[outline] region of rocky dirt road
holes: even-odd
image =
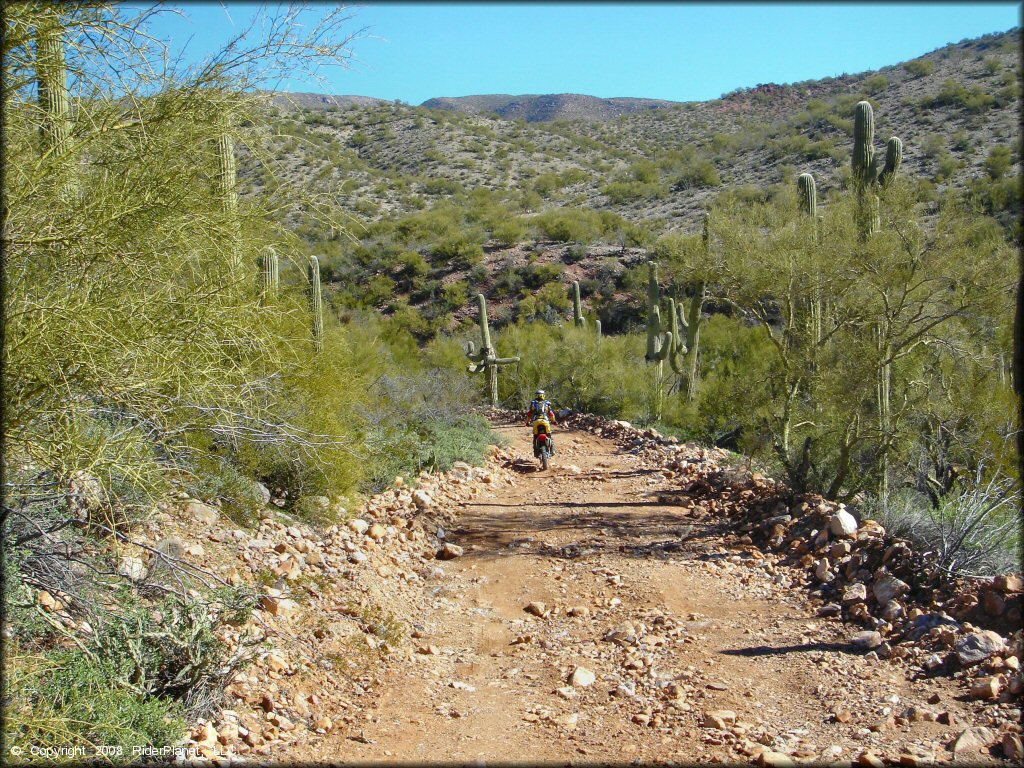
[[[316,743],[271,753],[274,759],[341,762],[552,763],[753,762],[777,765],[806,762],[896,763],[914,765],[957,758],[975,763],[998,758],[998,723],[1013,718],[1012,702],[993,720],[993,705],[972,700],[950,677],[922,677],[919,667],[897,659],[884,660],[850,641],[863,628],[820,616],[803,591],[794,589],[771,555],[736,541],[713,510],[681,493],[672,472],[646,464],[638,454],[585,431],[560,431],[554,468],[542,474],[530,462],[529,431],[519,425],[499,426],[523,462],[506,462],[518,471],[517,482],[488,490],[452,511],[452,527],[444,533],[466,553],[443,565],[444,577],[426,581],[416,615],[407,618],[412,628],[411,651],[391,667],[360,717],[337,726]],[[697,447],[691,461],[702,461]]]

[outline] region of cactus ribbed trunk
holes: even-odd
[[[260,295],[264,304],[270,303],[276,299],[279,288],[279,259],[273,247],[268,246],[263,249],[262,255]]]
[[[40,19],[35,29],[36,47],[36,72],[38,99],[41,115],[40,127],[41,139],[41,153],[52,163],[63,194],[71,194],[74,188],[67,156],[70,142],[71,126],[70,98],[67,83],[67,69],[65,57],[64,26],[58,17],[47,15]]]
[[[225,215],[229,240],[227,247],[232,273],[241,277],[243,266],[239,241],[240,231],[238,212],[237,170],[233,136],[230,132],[230,118],[224,118],[218,139],[217,154],[218,165],[217,178],[218,195],[222,211]]]
[[[311,316],[311,327],[314,346],[317,353],[321,352],[323,348],[324,326],[321,288],[319,259],[315,256],[310,256],[308,264],[309,292],[309,301]]]

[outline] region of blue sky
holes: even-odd
[[[1019,3],[862,4],[516,3],[370,3],[355,7],[354,27],[367,27],[368,35],[353,44],[357,60],[349,69],[335,68],[321,72],[324,82],[296,77],[279,85],[283,90],[365,95],[417,104],[431,97],[494,93],[582,93],[604,97],[633,96],[685,101],[713,99],[733,89],[770,82],[783,83],[865,71],[912,58],[949,43],[1021,25]],[[217,47],[253,13],[253,3],[180,3],[185,19],[165,15],[150,30],[177,51],[188,41],[186,57],[197,60]]]

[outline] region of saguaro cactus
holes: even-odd
[[[71,129],[69,92],[67,85],[67,72],[64,43],[64,28],[55,8],[53,16],[48,13],[40,18],[35,28],[36,50],[36,72],[38,101],[41,112],[41,148],[44,158],[49,156],[57,169],[62,192],[69,193],[74,189],[65,158],[69,147]]]
[[[797,182],[800,199],[800,207],[802,212],[810,221],[813,228],[813,237],[816,244],[819,240],[820,235],[819,224],[819,218],[817,214],[816,187],[812,174],[804,173],[799,176]],[[812,287],[810,297],[806,299],[807,313],[807,319],[810,335],[816,345],[821,341],[825,319],[825,307],[821,295],[821,287],[818,283]]]
[[[312,335],[316,352],[321,352],[323,348],[324,327],[319,262],[317,256],[310,256],[308,261],[309,295],[309,301],[312,320]]]
[[[877,191],[891,182],[897,173],[902,161],[903,144],[899,138],[893,136],[887,141],[884,166],[879,172],[875,154],[873,112],[869,102],[861,101],[856,105],[854,119],[854,144],[852,156],[852,168],[857,201],[857,225],[861,238],[865,239],[880,229]]]
[[[803,173],[798,177],[797,182],[800,198],[801,211],[806,215],[816,222],[817,212],[816,187],[814,177],[808,173]]]
[[[578,281],[574,281],[572,284],[573,290],[573,299],[574,321],[576,327],[585,327],[586,323],[586,320],[583,314],[582,305],[580,294],[580,287]]]
[[[647,314],[647,345],[645,357],[648,363],[655,364],[655,419],[661,418],[664,389],[664,362],[667,358],[674,371],[681,373],[683,369],[681,359],[686,352],[679,331],[675,302],[670,299],[668,324],[663,324],[660,311],[660,292],[658,284],[658,270],[655,262],[649,260],[648,265],[649,272]]]
[[[467,346],[466,356],[473,363],[468,369],[472,374],[487,371],[490,401],[491,407],[497,407],[498,401],[497,372],[501,366],[519,362],[520,357],[498,358],[491,344],[485,296],[478,293],[477,297],[481,335],[481,348],[478,352],[471,341]]]
[[[269,303],[276,298],[279,288],[279,259],[273,247],[267,246],[262,250],[262,261],[260,273],[260,295],[263,303]]]
[[[226,120],[218,139],[218,169],[217,180],[221,207],[226,213],[233,214],[237,212],[238,201],[237,184],[237,171],[233,138]]]
[[[229,240],[227,248],[232,270],[236,274],[240,274],[243,266],[241,253],[238,242],[240,232],[238,217],[237,168],[234,147],[234,139],[231,133],[231,118],[226,115],[221,118],[220,132],[218,136],[217,157],[218,164],[217,179],[217,190],[221,208],[227,220],[227,232]]]
[[[572,282],[573,292],[573,315],[575,327],[585,327],[587,322],[583,312],[580,290],[578,281]],[[601,337],[601,323],[599,319],[595,319],[595,329],[597,337]]]

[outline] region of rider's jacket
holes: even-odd
[[[527,418],[530,422],[539,417],[546,417],[553,421],[555,417],[551,403],[546,400],[535,399],[531,403]]]

